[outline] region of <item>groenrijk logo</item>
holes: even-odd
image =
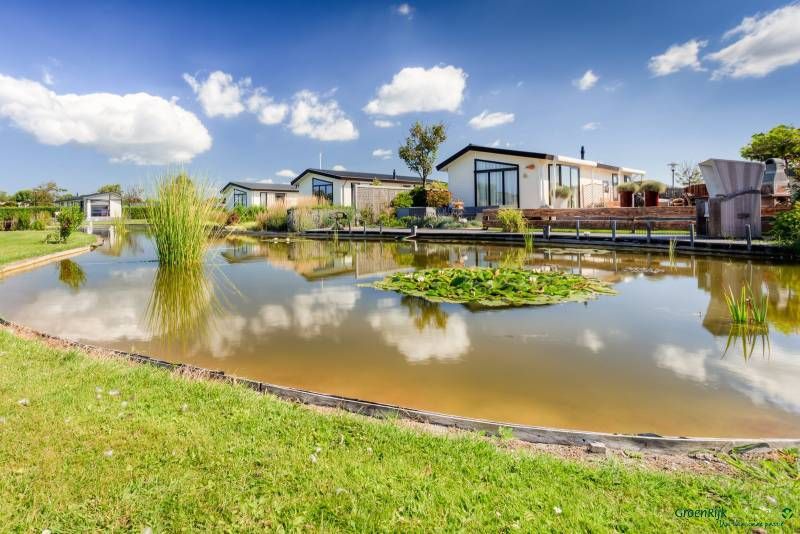
[[[726,518],[726,509],[719,507],[714,507],[712,508],[693,509],[689,508],[679,508],[675,510],[676,517],[683,518],[708,518],[718,520],[722,520]]]

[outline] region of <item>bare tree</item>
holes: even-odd
[[[697,164],[685,160],[679,167],[676,173],[677,180],[681,185],[686,186],[703,183],[702,173]]]

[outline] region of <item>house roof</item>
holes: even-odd
[[[279,183],[251,182],[237,181],[230,181],[220,191],[222,192],[230,186],[233,186],[253,191],[263,191],[286,192],[297,192],[297,188],[291,184]]]
[[[377,180],[383,182],[411,184],[418,184],[422,180],[417,176],[411,176],[395,174],[384,174],[368,172],[343,171],[309,168],[300,173],[291,183],[296,184],[305,174],[312,173],[329,178],[354,181],[372,181]]]
[[[121,199],[121,195],[119,193],[111,192],[97,192],[88,194],[80,195],[74,195],[66,197],[61,198],[56,201],[57,203],[61,202],[79,200],[88,198],[93,197],[99,197],[106,198],[111,197],[117,199]]]
[[[579,164],[585,162],[585,164],[608,170],[635,170],[624,168],[624,167],[564,156],[530,151],[517,150],[469,144],[437,165],[436,169],[440,171],[445,168],[451,163],[470,151],[475,151],[502,155],[506,155],[548,160],[556,160],[575,163]],[[644,170],[637,173],[644,174]]]

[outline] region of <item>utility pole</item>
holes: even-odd
[[[673,199],[675,191],[674,192],[675,184],[675,170],[678,165],[677,163],[673,162],[672,162],[667,165],[669,166],[671,170],[672,180],[672,187],[670,195],[670,198]]]

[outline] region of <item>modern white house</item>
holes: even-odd
[[[295,206],[297,202],[298,192],[297,188],[289,184],[282,184],[255,182],[238,182],[228,182],[221,190],[225,203],[226,209],[231,210],[237,206],[251,207],[256,206],[267,207],[277,205]]]
[[[618,205],[618,195],[616,187],[619,183],[641,180],[646,171],[560,155],[482,146],[469,144],[437,165],[437,170],[447,172],[449,187],[453,200],[463,200],[466,212],[476,213],[487,207],[508,206],[520,208],[563,207],[597,207]],[[556,197],[556,190],[560,187],[568,187],[571,193],[568,198]]]
[[[404,176],[394,173],[390,174],[316,169],[306,169],[293,179],[291,184],[297,187],[301,196],[313,196],[324,199],[336,205],[360,208],[361,204],[372,203],[371,198],[377,196],[391,200],[397,193],[421,184],[420,178],[416,176]]]
[[[98,192],[98,193],[83,195],[77,195],[60,199],[55,204],[65,207],[74,206],[79,206],[84,213],[86,221],[99,221],[122,217],[122,204],[121,195],[117,193]]]

